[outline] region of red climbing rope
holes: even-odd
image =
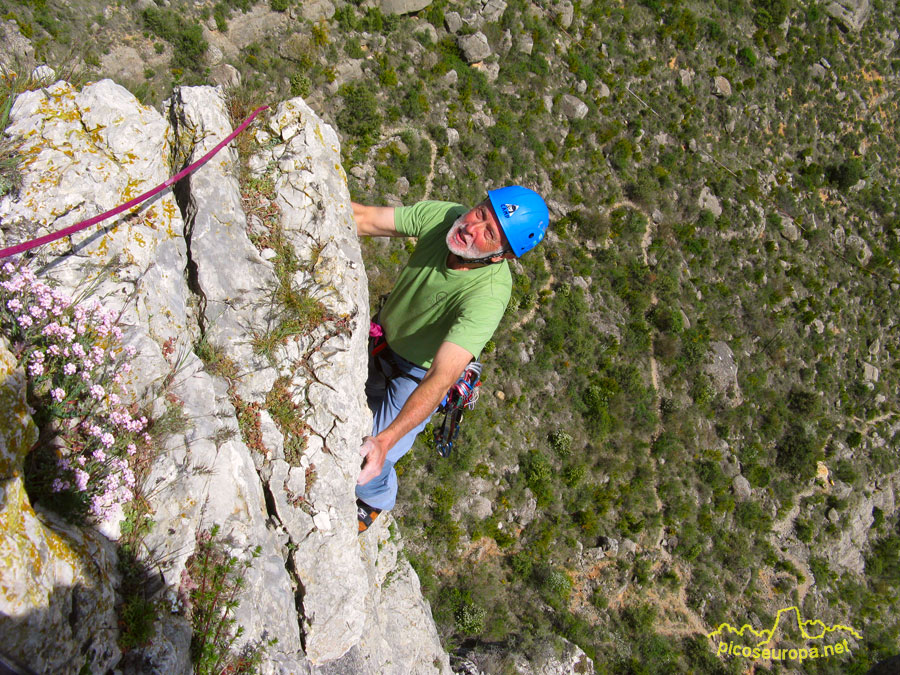
[[[150,198],[168,188],[181,179],[193,172],[208,161],[245,129],[261,111],[265,110],[269,106],[260,106],[228,136],[200,159],[157,186],[133,199],[110,210],[54,233],[0,250],[0,259],[21,253],[44,244],[52,242],[80,231],[118,214]]]

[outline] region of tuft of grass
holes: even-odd
[[[280,377],[275,382],[266,399],[266,408],[284,435],[285,439],[285,458],[288,463],[294,466],[299,466],[301,454],[306,445],[306,439],[308,427],[303,421],[300,409],[292,400],[288,386],[290,382],[289,378]]]
[[[27,79],[15,73],[0,72],[0,198],[15,191],[21,186],[22,179],[19,169],[20,158],[13,142],[4,135],[8,126],[12,107],[15,100],[18,95],[29,88]]]
[[[239,370],[238,364],[230,357],[225,352],[224,348],[220,345],[213,344],[209,340],[208,335],[204,334],[194,345],[194,352],[204,363],[208,372],[213,375],[221,377],[227,380],[232,380],[237,377]]]

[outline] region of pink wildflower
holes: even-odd
[[[76,373],[77,367],[72,363],[68,363],[64,365],[63,371],[65,375],[72,375]]]
[[[105,394],[104,388],[98,384],[95,384],[90,387],[89,392],[92,397],[96,400],[102,400]]]
[[[62,402],[66,396],[66,392],[62,388],[58,387],[52,390],[51,394],[54,399],[58,402]]]
[[[75,484],[77,489],[82,492],[86,490],[90,475],[89,473],[81,469],[75,469]]]

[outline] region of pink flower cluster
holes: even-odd
[[[31,270],[6,263],[0,270],[0,322],[32,380],[37,402],[63,423],[63,447],[57,460],[58,475],[47,480],[53,492],[74,491],[92,518],[103,519],[115,505],[127,502],[134,497],[135,477],[131,463],[137,458],[140,448],[149,446],[148,419],[138,415],[132,396],[124,387],[124,378],[131,370],[131,365],[122,361],[135,355],[134,348],[121,345],[123,335],[114,313],[106,312],[97,303],[85,308],[39,281]]]

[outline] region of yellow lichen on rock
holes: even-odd
[[[70,586],[76,583],[92,586],[97,583],[92,570],[95,566],[86,551],[49,527],[35,513],[25,489],[23,469],[25,458],[38,438],[38,431],[29,413],[26,398],[26,375],[4,344],[0,342],[0,613],[10,618],[26,615],[47,607],[56,588],[61,585]]]
[[[25,375],[23,370],[17,367],[15,358],[4,345],[0,344],[0,481],[5,481],[20,475],[25,456],[30,448],[37,439],[37,430],[30,417],[24,396],[25,386]]]

